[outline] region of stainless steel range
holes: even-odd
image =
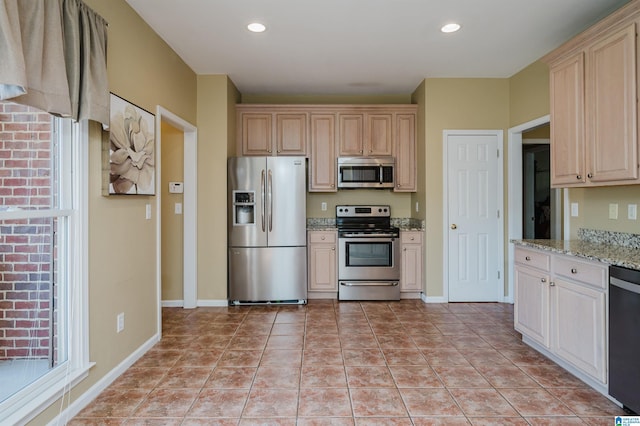
[[[338,230],[338,271],[339,289],[338,296],[339,300],[400,300],[399,280],[400,276],[399,229],[391,226],[390,215],[390,206],[384,205],[355,206],[351,205],[338,205],[336,209],[336,223]]]

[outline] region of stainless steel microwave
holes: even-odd
[[[364,188],[385,189],[394,187],[395,165],[395,159],[392,157],[379,157],[375,158],[369,157],[339,157],[337,162],[338,188]]]

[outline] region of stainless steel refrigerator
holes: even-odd
[[[307,294],[306,215],[306,169],[304,157],[236,157],[228,159],[228,296],[232,304],[269,302],[306,304]]]

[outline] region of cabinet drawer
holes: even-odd
[[[404,244],[422,244],[422,232],[410,231],[401,231],[400,234],[401,243]]]
[[[550,271],[550,255],[545,253],[520,248],[516,247],[514,252],[515,256],[515,261],[521,264],[533,267],[546,271]]]
[[[337,237],[337,233],[333,231],[313,231],[309,233],[309,243],[330,243],[335,244]]]
[[[600,288],[605,289],[607,284],[608,270],[606,266],[592,262],[578,260],[572,257],[556,256],[554,259],[554,271],[556,275],[560,275],[573,281],[577,281]]]

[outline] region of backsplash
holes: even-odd
[[[408,229],[425,230],[425,222],[426,221],[412,218],[391,218],[391,226],[398,227],[402,229]]]
[[[594,243],[603,243],[610,244],[637,249],[640,249],[640,234],[635,234],[611,231],[580,228],[578,231],[578,239]]]

